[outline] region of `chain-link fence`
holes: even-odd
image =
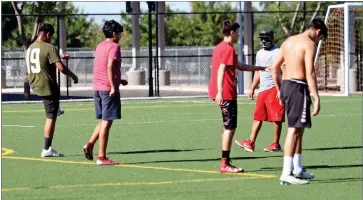
[[[104,21],[113,19],[120,22],[124,27],[123,37],[120,42],[122,57],[122,78],[132,83],[136,79],[134,73],[138,72],[139,82],[121,88],[122,97],[174,96],[186,96],[207,95],[207,87],[210,77],[211,57],[214,46],[222,39],[220,32],[220,23],[226,19],[236,20],[237,12],[189,13],[151,13],[150,22],[148,13],[139,13],[140,31],[139,49],[135,54],[132,29],[132,14],[92,14],[42,15],[45,22],[53,24],[56,30],[52,44],[59,48],[64,38],[66,42],[66,51],[71,58],[63,63],[79,76],[79,84],[74,84],[61,73],[59,81],[62,98],[92,98],[93,61],[95,48],[104,38],[102,28]],[[26,73],[24,45],[17,35],[17,28],[15,15],[2,14],[3,28],[11,30],[9,34],[2,37],[2,101],[23,100],[25,73]],[[260,48],[258,33],[263,29],[272,29],[275,33],[275,41],[278,46],[289,34],[281,25],[284,21],[287,27],[292,27],[290,23],[295,11],[283,11],[284,17],[280,16],[278,12],[252,12],[252,29],[245,29],[243,22],[240,27],[245,31],[250,31],[253,36],[252,45],[252,53],[244,56],[246,61],[251,57],[254,63],[254,55]],[[298,13],[302,16],[297,21],[292,32],[296,34],[310,21],[311,11]],[[25,27],[25,32],[28,37],[32,34],[35,20],[37,16],[22,16]],[[60,24],[64,18],[66,37],[60,38]],[[157,37],[160,25],[165,26],[163,41]],[[315,16],[319,18],[325,18],[325,11],[319,11]],[[37,99],[36,95],[33,94],[30,99]],[[151,30],[151,37],[149,37],[149,30]],[[161,23],[160,18],[165,20]]]

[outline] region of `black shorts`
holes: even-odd
[[[232,130],[237,128],[237,100],[223,100],[223,104],[220,106],[222,113],[223,122],[224,126],[224,129],[228,130]]]
[[[311,101],[309,89],[306,81],[294,79],[289,80],[283,80],[281,85],[280,94],[284,104],[287,115],[288,125],[289,127],[300,128],[311,128],[312,125],[311,120],[310,111]]]
[[[60,93],[58,92],[54,92],[52,95],[48,96],[41,96],[41,97],[43,101],[46,114],[46,117],[49,119],[54,119],[58,116],[57,115],[59,108]]]
[[[96,119],[110,120],[121,119],[121,106],[120,93],[114,93],[116,94],[112,97],[109,96],[109,91],[94,91],[94,99],[96,115]]]

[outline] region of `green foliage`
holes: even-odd
[[[20,40],[18,39],[19,37],[17,26],[17,21],[15,16],[2,16],[2,25],[1,23],[2,30],[1,34],[2,42],[2,46],[9,47],[16,47],[21,46]],[[13,6],[12,8],[11,2],[1,2],[1,11],[3,14],[7,14],[14,13],[13,10]]]
[[[170,46],[209,46],[217,44],[222,38],[220,31],[220,25],[223,20],[230,19],[235,20],[237,14],[229,13],[226,11],[236,11],[236,9],[232,7],[230,3],[214,2],[191,2],[192,12],[210,12],[213,14],[178,14],[179,10],[173,11],[167,5],[166,9],[165,22],[165,45]],[[141,36],[140,43],[141,47],[148,47],[148,15],[140,15],[140,32]],[[131,47],[131,40],[125,37],[132,34],[131,27],[131,15],[121,15],[121,22],[125,28],[125,32],[123,40],[126,47]],[[155,31],[155,14],[152,15],[152,27],[153,25],[152,33],[153,37],[152,41],[155,45],[156,32]],[[226,12],[221,14],[212,12]]]
[[[301,4],[293,30],[290,30],[291,25],[293,17],[295,13],[296,5],[300,2],[280,2],[280,7],[277,6],[277,2],[260,2],[261,7],[260,11],[264,11],[268,12],[273,11],[276,13],[255,13],[254,16],[254,48],[256,52],[260,47],[258,35],[259,32],[264,29],[270,29],[274,31],[275,39],[275,44],[279,45],[290,35],[283,30],[282,25],[286,27],[288,31],[291,31],[292,35],[300,33],[300,30],[303,23],[303,7]],[[313,0],[312,2],[306,2],[305,10],[310,12],[306,12],[305,21],[305,26],[309,23],[314,13],[310,11],[315,11],[319,3]],[[337,4],[337,2],[320,2],[321,3],[319,11],[316,17],[323,18],[325,17],[326,11],[329,5]],[[292,12],[285,12],[290,11]]]
[[[119,44],[123,47],[131,47],[132,45],[132,16],[127,14],[123,12],[121,12],[121,23],[124,28],[124,31],[123,36],[121,40],[121,44]],[[148,46],[148,15],[144,14],[140,15],[140,47],[144,47]],[[153,25],[155,28],[155,16],[152,16],[153,20]],[[153,31],[153,40],[155,40],[155,31]]]
[[[192,12],[198,12],[198,14],[177,14],[178,10],[172,10],[167,5],[165,19],[165,45],[170,46],[212,46],[218,43],[222,38],[220,31],[220,25],[222,21],[227,19],[236,20],[236,14],[229,11],[236,11],[229,2],[191,2]],[[294,30],[290,30],[291,22],[294,15],[296,6],[298,2],[280,2],[279,9],[276,2],[260,2],[260,11],[283,11],[278,13],[254,13],[253,17],[254,21],[253,27],[254,39],[254,49],[258,50],[260,46],[258,37],[258,33],[263,29],[272,29],[275,34],[275,42],[279,45],[289,34],[281,28],[284,26],[293,34],[299,33],[303,22],[302,5],[293,29]],[[68,3],[66,11],[67,16],[65,18],[67,26],[67,47],[87,47],[94,48],[99,43],[105,39],[101,30],[103,24],[96,24],[93,19],[86,16],[71,14],[78,14],[84,12],[75,7],[72,3]],[[21,45],[15,16],[2,16],[2,30],[3,46],[8,47],[20,47]],[[44,13],[58,13],[58,2],[23,2],[24,9],[23,14]],[[124,32],[123,37],[120,43],[122,47],[132,47],[132,41],[131,16],[121,12],[121,22],[124,27]],[[140,17],[140,47],[147,47],[149,39],[148,34],[148,14],[142,14]],[[26,38],[30,38],[33,32],[35,17],[28,17],[23,17],[25,30]],[[338,2],[321,2],[320,11],[317,16],[324,17],[328,6]],[[154,12],[152,15],[152,42],[154,46],[156,42],[156,17]],[[10,2],[2,2],[2,13],[13,13],[13,9]],[[306,10],[313,11],[317,8],[318,2],[306,2]],[[44,18],[45,22],[53,24],[56,29],[56,16],[49,16]],[[307,25],[311,19],[313,12],[307,12],[305,18],[305,25]],[[54,42],[56,45],[57,37],[55,34]],[[286,10],[291,11],[286,14]],[[142,13],[147,13],[147,11],[143,11]],[[253,10],[258,10],[254,7]]]
[[[196,35],[202,38],[198,45],[205,46],[209,46],[214,45],[221,41],[222,35],[220,31],[221,23],[225,20],[236,20],[236,13],[228,13],[228,11],[237,12],[236,8],[232,8],[231,3],[217,2],[192,2],[192,12],[208,12],[213,14],[203,14],[193,15],[193,21],[196,26]],[[212,13],[214,12],[226,12],[224,13]]]
[[[93,19],[88,19],[84,16],[80,15],[71,15],[74,14],[79,14],[84,12],[78,9],[70,2],[68,2],[66,8],[65,15],[66,13],[65,19],[67,26],[67,47],[85,47],[89,45],[90,41],[95,37],[95,33],[89,30],[89,27],[93,27],[94,23]],[[8,48],[11,47],[21,47],[22,45],[19,38],[20,38],[17,23],[15,16],[3,16],[4,23],[2,23],[2,34],[5,30],[5,33],[3,39],[3,46]],[[22,2],[23,10],[22,14],[32,14],[36,13],[43,14],[54,14],[58,13],[59,3],[57,2]],[[35,22],[36,16],[22,16],[24,27],[24,31],[26,39],[30,39],[33,33]],[[57,32],[57,16],[53,15],[54,16],[49,16],[41,17],[40,15],[40,20],[53,25]],[[2,2],[2,8],[8,13],[14,13],[12,7],[11,2]],[[53,44],[57,45],[57,34],[55,34],[53,40]]]

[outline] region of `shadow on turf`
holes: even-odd
[[[333,150],[337,150],[352,149],[362,149],[363,147],[363,146],[346,146],[344,147],[334,147],[320,148],[304,149],[302,150],[313,151],[322,151]]]
[[[212,162],[219,161],[222,159],[220,158],[214,158],[212,159],[191,159],[175,160],[171,160],[153,161],[140,162],[128,163],[122,163],[125,164],[142,164],[159,163],[166,163],[183,162]],[[283,157],[281,156],[268,156],[254,157],[248,156],[250,157],[235,157],[231,158],[233,162],[233,160],[242,160],[257,159],[261,159],[273,157]]]
[[[307,169],[331,169],[348,168],[354,168],[359,167],[360,169],[363,165],[361,164],[354,164],[352,165],[319,165],[303,166]],[[265,167],[267,168],[262,168],[259,170],[250,171],[250,172],[267,171],[275,171],[282,170],[282,167]]]
[[[106,154],[136,154],[153,153],[167,153],[184,152],[198,151],[207,150],[212,150],[210,149],[164,149],[160,150],[150,150],[138,151],[134,151],[118,152],[110,152]]]
[[[317,183],[315,182],[320,183],[330,183],[345,182],[362,182],[363,180],[362,178],[336,178],[338,179],[333,179],[319,180],[315,180],[312,182]]]
[[[122,154],[138,154],[155,153],[168,153],[185,152],[199,151],[206,150],[212,150],[210,149],[162,149],[160,150],[149,150],[137,151],[133,151],[115,152],[108,152],[107,154],[111,155]],[[79,154],[75,155],[67,155],[67,157],[78,156],[84,156],[84,154]]]

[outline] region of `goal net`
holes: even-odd
[[[324,93],[337,94],[348,96],[352,93],[362,91],[362,84],[363,58],[362,54],[363,48],[363,3],[345,3],[345,4],[329,6],[326,16],[325,21],[328,28],[328,38],[324,41],[320,42],[318,46],[315,62],[319,91]]]

